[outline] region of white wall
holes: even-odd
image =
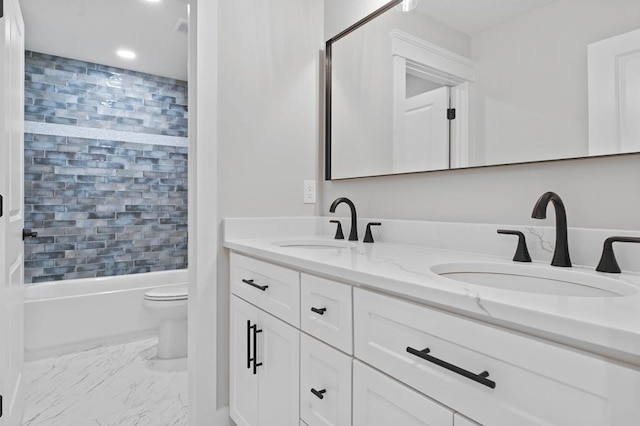
[[[360,217],[390,218],[513,224],[532,223],[531,210],[539,195],[548,190],[556,191],[565,201],[570,226],[640,230],[640,192],[636,188],[640,178],[640,155],[576,160],[425,173],[327,182],[323,182],[320,203],[321,214],[328,215],[329,204],[339,196],[349,197],[355,202]],[[384,4],[384,0],[325,0],[325,25],[328,37],[371,11]]]
[[[218,166],[218,230],[221,231],[221,219],[227,217],[289,216],[310,216],[316,214],[316,205],[303,203],[303,181],[317,179],[319,135],[320,52],[323,48],[323,0],[234,0],[219,2],[217,26],[218,49],[218,92],[217,155],[204,160]],[[228,405],[228,257],[219,238],[218,242],[217,269],[218,369],[217,380],[218,406]],[[216,26],[215,19],[208,24]]]
[[[358,20],[363,18],[388,2],[379,0],[324,0],[324,35],[326,40],[334,36],[354,23]]]
[[[217,296],[216,279],[216,259],[214,255],[218,235],[217,216],[217,167],[211,165],[211,158],[215,159],[217,150],[217,64],[218,60],[216,27],[210,22],[216,22],[218,15],[218,0],[190,0],[189,33],[189,105],[190,109],[189,126],[189,264],[189,337],[189,425],[196,426],[212,423],[218,425],[226,424],[224,404],[215,404],[221,398],[217,387],[219,372],[216,361],[220,361],[225,351],[217,346],[217,339],[223,332],[223,321],[217,313],[216,305],[227,305]],[[221,407],[222,415],[217,411]]]
[[[319,52],[322,48],[322,0],[269,0],[235,0],[220,3],[219,40],[219,129],[220,204],[225,216],[237,217],[246,216],[309,215],[314,214],[314,206],[302,204],[303,179],[315,179],[317,171],[315,156],[318,139]]]

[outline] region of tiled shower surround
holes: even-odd
[[[186,82],[31,52],[26,53],[25,158],[25,227],[38,232],[38,237],[27,239],[25,246],[25,283],[128,274],[185,268],[187,264],[187,195]]]
[[[25,120],[30,121],[154,134],[183,137],[187,136],[187,86],[186,82],[163,77],[27,51],[25,59]]]

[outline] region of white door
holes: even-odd
[[[394,146],[394,172],[405,172],[446,169],[449,167],[449,121],[447,117],[447,111],[449,107],[449,87],[446,86],[405,99],[403,134]]]
[[[640,31],[639,29],[588,45],[589,128],[589,155],[598,155],[640,151]]]
[[[230,310],[230,391],[230,415],[238,426],[258,426],[258,411],[259,385],[257,369],[255,375],[253,365],[253,350],[255,346],[255,337],[254,328],[259,323],[259,309],[237,297],[232,295]]]
[[[299,407],[299,368],[300,332],[296,329],[282,321],[260,310],[260,320],[259,327],[264,331],[258,334],[256,342],[258,357],[258,362],[263,364],[257,369],[260,377],[259,416],[259,425],[268,426],[274,425],[283,426],[297,426],[300,420]]]
[[[23,211],[23,156],[24,60],[24,26],[20,9],[17,0],[4,0],[0,22],[1,61],[0,68],[0,194],[2,198],[2,215],[0,219],[0,393],[2,397],[2,414],[0,426],[13,426],[21,423],[23,404],[22,386],[23,348],[23,254],[22,231],[24,222]]]

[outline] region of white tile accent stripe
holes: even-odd
[[[90,139],[109,140],[133,143],[182,147],[188,147],[188,138],[184,137],[180,137],[121,131],[107,129],[80,127],[73,126],[29,121],[25,121],[25,133],[31,133],[58,136],[77,137]]]

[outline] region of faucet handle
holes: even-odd
[[[379,222],[371,222],[367,224],[366,229],[365,236],[363,242],[366,243],[374,243],[374,240],[372,235],[371,226],[379,226],[383,225]]]
[[[640,243],[640,238],[635,237],[613,236],[606,239],[603,246],[603,250],[600,261],[595,271],[611,273],[620,273],[621,270],[616,260],[612,244],[615,242],[619,242]]]
[[[526,243],[526,239],[524,235],[521,231],[513,230],[502,229],[498,229],[497,232],[498,234],[517,235],[518,237],[518,245],[514,256],[512,261],[521,262],[531,262],[531,258],[528,251]]]
[[[344,236],[341,223],[339,220],[330,220],[330,223],[337,223],[337,228],[336,233],[334,239],[341,240],[345,239],[344,238]]]

